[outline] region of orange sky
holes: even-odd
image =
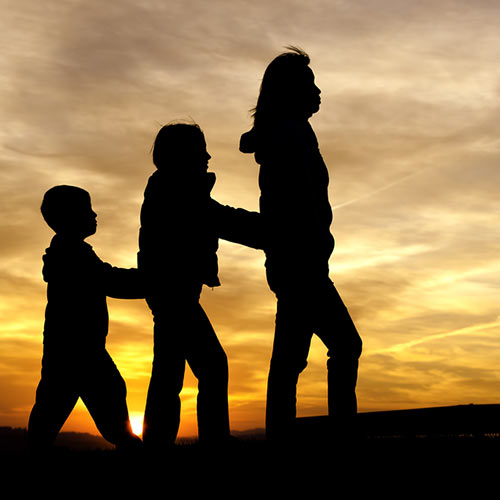
[[[315,0],[308,2],[223,0],[171,2],[155,0],[109,2],[0,0],[3,42],[0,77],[3,126],[0,132],[1,175],[0,276],[0,425],[26,426],[39,376],[45,290],[41,277],[41,257],[52,235],[38,212],[42,194],[54,184],[76,184],[90,191],[99,222],[98,233],[88,240],[100,257],[118,266],[135,266],[139,214],[144,188],[152,169],[150,147],[159,127],[173,119],[192,118],[203,127],[217,180],[213,196],[222,203],[258,209],[257,168],[251,156],[238,153],[239,135],[251,127],[250,114],[266,64],[288,44],[300,46],[310,54],[318,86],[322,89],[322,110],[311,120],[331,176],[330,199],[336,213],[332,230],[338,243],[331,261],[331,274],[364,339],[358,391],[360,411],[475,403],[498,403],[500,396],[500,325],[498,300],[500,284],[499,110],[500,106],[500,5],[495,1]],[[266,284],[261,252],[222,242],[219,254],[222,288],[203,291],[202,300],[230,360],[230,417],[234,429],[263,427],[266,379],[273,333],[275,301]],[[152,319],[144,302],[110,300],[109,350],[127,382],[131,414],[143,412],[152,354]],[[326,413],[325,348],[314,340],[308,367],[300,380],[298,415],[316,415]],[[195,434],[195,379],[186,375],[181,435]],[[64,428],[97,432],[84,408],[79,405]]]

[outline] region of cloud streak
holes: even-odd
[[[411,340],[411,341],[399,344],[386,348],[373,351],[369,354],[375,354],[395,352],[397,353],[403,351],[401,350],[409,349],[420,344],[432,342],[439,339],[443,339],[459,335],[469,335],[474,334],[477,332],[487,332],[491,329],[498,329],[500,326],[500,318],[495,321],[482,324],[478,324],[452,331],[431,335],[421,338]]]

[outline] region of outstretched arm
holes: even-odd
[[[216,230],[217,236],[222,239],[247,246],[256,249],[264,249],[265,245],[264,231],[263,231],[261,215],[257,212],[251,212],[241,208],[235,208],[221,204],[210,198],[210,209]]]
[[[140,299],[145,297],[145,289],[143,281],[142,274],[139,270],[134,268],[128,269],[114,267],[107,263],[103,263],[103,282],[106,295],[113,298],[126,299]]]

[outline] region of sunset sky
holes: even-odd
[[[0,424],[25,428],[39,378],[45,298],[41,256],[53,236],[38,211],[44,191],[56,184],[74,184],[90,191],[99,229],[88,241],[102,259],[120,267],[135,267],[141,201],[148,176],[154,171],[149,150],[160,126],[174,119],[193,119],[203,127],[217,180],[213,196],[223,203],[258,210],[258,168],[252,156],[238,152],[239,136],[251,127],[251,113],[265,66],[289,44],[307,50],[322,96],[322,109],[311,120],[330,174],[330,199],[336,215],[332,229],[337,245],[331,260],[331,276],[349,308],[364,341],[358,390],[360,412],[500,401],[500,3],[494,0],[308,0],[210,0],[112,0],[105,2],[94,0],[0,0],[2,44],[0,63],[0,97],[3,125],[0,131],[0,281]],[[266,285],[263,253],[221,241],[219,253],[221,288],[203,290],[202,302],[227,353],[230,365],[230,416],[233,429],[250,429],[264,425],[266,381],[274,329],[275,298]],[[152,317],[144,301],[110,300],[109,351],[127,382],[129,411],[134,418],[143,413],[152,357]],[[298,416],[326,414],[326,350],[316,338],[299,385]],[[183,397],[181,436],[196,434],[196,379],[187,372]],[[64,429],[98,433],[81,402]]]

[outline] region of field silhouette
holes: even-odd
[[[478,491],[496,480],[500,453],[500,405],[462,405],[457,406],[381,412],[359,413],[357,432],[332,436],[328,431],[328,416],[297,418],[293,435],[287,443],[277,446],[265,440],[263,429],[234,434],[239,438],[228,447],[203,447],[195,440],[179,440],[172,451],[151,455],[143,453],[125,454],[118,452],[102,438],[88,434],[61,433],[52,452],[47,455],[31,457],[22,452],[26,437],[26,429],[0,428],[0,455],[5,478],[12,478],[17,475],[42,478],[55,484],[70,484],[84,480],[84,487],[99,485],[111,494],[116,488],[128,493],[127,488],[159,487],[172,481],[186,489],[186,495],[234,487],[242,491],[264,492],[281,496],[286,492],[294,493],[298,488],[324,492],[336,484],[352,485],[358,493],[389,492],[399,488],[406,488],[412,491],[427,487],[427,495],[460,491],[466,486],[473,487]],[[338,498],[348,498],[346,493]]]

